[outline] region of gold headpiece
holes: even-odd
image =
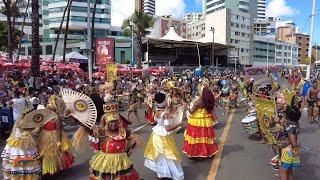
[[[174,88],[176,85],[175,86],[175,81],[174,81],[171,80],[167,82],[167,88],[170,89]]]
[[[284,95],[285,102],[289,105],[291,105],[292,100],[296,93],[293,91],[288,90],[290,89],[285,89],[283,93]]]
[[[119,109],[119,105],[116,103],[107,103],[103,106],[105,114],[104,113],[103,117],[105,121],[105,122],[109,122],[113,120],[118,120],[120,116],[119,115],[118,111]]]

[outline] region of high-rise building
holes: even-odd
[[[234,47],[230,48],[228,54],[228,63],[233,63],[236,61],[244,65],[252,65],[253,31],[252,27],[254,22],[253,20],[256,15],[257,9],[257,0],[206,0],[206,26],[205,28],[206,32],[206,36],[210,36],[212,37],[210,29],[213,28],[215,29],[215,33],[214,41],[219,43],[228,44]]]
[[[143,11],[143,0],[135,0],[135,11],[139,12]]]
[[[143,0],[143,11],[148,14],[152,16],[155,15],[155,0]]]
[[[266,0],[257,0],[257,19],[265,19],[266,17]]]

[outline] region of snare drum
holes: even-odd
[[[247,117],[243,119],[242,118],[242,123],[244,127],[248,134],[253,134],[259,132],[257,117],[255,116],[250,116],[248,117]]]

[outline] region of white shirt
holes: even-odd
[[[26,106],[26,99],[25,101],[24,97],[20,97],[19,99],[16,98],[12,99],[13,105],[12,104],[13,110],[13,120],[16,121],[19,117],[21,114],[23,110]]]

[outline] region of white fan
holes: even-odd
[[[61,88],[60,92],[63,99],[66,105],[67,109],[71,111],[71,115],[79,121],[85,126],[91,129],[96,122],[97,118],[97,110],[95,105],[91,98],[84,94],[76,91],[70,90],[72,89]]]
[[[35,110],[28,113],[18,122],[18,126],[21,128],[34,128],[41,127],[51,120],[55,120],[59,118],[58,117],[56,113],[48,109],[43,109],[39,110]]]

